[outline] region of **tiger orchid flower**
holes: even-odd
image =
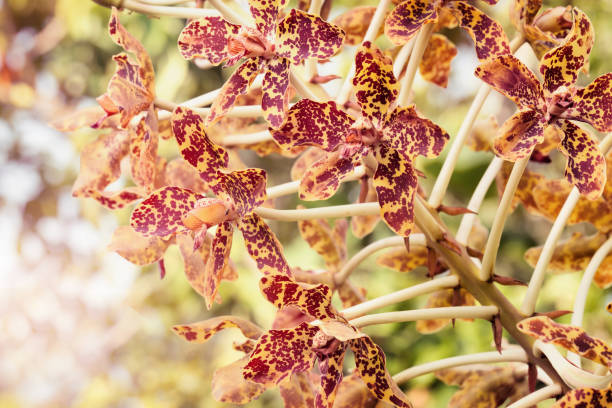
[[[406,0],[399,4],[387,17],[385,24],[385,33],[394,44],[403,45],[416,35],[420,28],[429,23],[434,24],[442,23],[446,26],[453,26],[446,21],[453,16],[461,28],[465,29],[474,41],[478,59],[483,62],[491,58],[502,55],[510,54],[509,42],[500,24],[475,7],[463,1],[449,0]],[[453,56],[448,41],[445,37],[436,39],[434,43],[430,43],[430,53],[444,55]],[[496,4],[498,0],[483,0],[487,3],[492,5]],[[446,64],[450,63],[451,58],[446,60]]]
[[[519,111],[502,125],[493,146],[495,154],[511,162],[530,156],[536,146],[544,141],[545,130],[550,127],[560,135],[558,149],[568,158],[565,174],[567,180],[589,199],[596,199],[601,195],[606,181],[606,166],[604,157],[592,135],[569,120],[588,122],[598,131],[607,132],[612,131],[612,74],[608,73],[597,78],[585,88],[575,86],[580,69],[587,63],[593,42],[593,30],[588,17],[579,9],[573,8],[573,27],[564,44],[546,53],[540,62],[540,71],[543,76],[543,83],[518,59],[509,55],[495,58],[479,66],[474,74],[517,104]]]
[[[255,22],[255,27],[249,27],[233,24],[220,17],[209,17],[191,21],[181,32],[178,42],[179,50],[185,59],[204,58],[215,64],[225,62],[227,66],[235,65],[239,60],[245,59],[223,86],[219,96],[212,105],[210,113],[205,120],[207,125],[214,123],[231,109],[238,96],[245,93],[254,79],[260,72],[265,71],[262,87],[263,92],[262,107],[265,117],[273,128],[281,125],[288,107],[288,95],[290,71],[291,65],[298,65],[308,58],[328,59],[341,47],[345,34],[340,28],[326,22],[318,17],[293,8],[287,16],[280,19],[285,0],[268,1],[262,0],[249,0],[250,10]]]
[[[373,179],[381,210],[382,217],[392,230],[407,237],[414,226],[413,200],[418,187],[417,172],[412,164],[419,154],[429,158],[439,156],[450,136],[433,122],[420,116],[414,107],[395,107],[399,86],[392,72],[392,62],[373,43],[365,42],[359,49],[356,56],[356,72],[353,82],[356,97],[361,110],[361,117],[355,119],[343,111],[332,101],[320,103],[305,99],[301,100],[289,110],[284,124],[278,130],[271,129],[272,137],[286,150],[299,146],[310,145],[323,149],[327,154],[304,173],[300,186],[300,198],[306,200],[320,200],[328,198],[336,192],[340,184],[365,157],[373,152],[377,165]]]
[[[289,277],[280,275],[272,275],[261,278],[260,287],[265,297],[278,308],[295,307],[316,321],[303,322],[293,328],[270,330],[259,338],[243,370],[243,376],[247,380],[267,386],[277,384],[290,376],[309,371],[317,358],[321,375],[321,386],[315,398],[315,406],[319,408],[331,408],[343,376],[342,370],[345,352],[349,346],[355,355],[356,371],[374,396],[397,407],[412,407],[407,398],[392,380],[385,366],[385,356],[381,348],[374,343],[368,336],[360,332],[332,307],[331,301],[332,293],[329,287],[322,284],[308,288],[302,286]]]
[[[172,122],[173,131],[185,160],[198,170],[202,179],[207,183],[217,197],[209,197],[185,188],[173,186],[165,187],[154,192],[134,209],[131,218],[131,226],[142,235],[168,238],[179,235],[194,235],[194,250],[201,245],[209,228],[216,225],[216,231],[211,243],[202,290],[208,308],[211,307],[228,262],[234,229],[239,227],[247,244],[247,250],[256,261],[259,269],[264,273],[278,273],[290,276],[291,272],[284,258],[280,244],[266,223],[252,211],[265,202],[266,172],[260,169],[247,169],[225,173],[229,159],[226,151],[209,140],[204,131],[203,119],[193,111],[178,106],[173,113]]]

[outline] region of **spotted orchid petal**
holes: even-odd
[[[612,348],[605,341],[591,337],[581,327],[560,324],[555,322],[547,316],[536,316],[521,321],[517,324],[517,328],[524,333],[529,335],[546,343],[551,343],[562,347],[583,357],[612,369]]]
[[[393,64],[391,59],[383,54],[381,50],[375,45],[368,41],[363,43],[359,48],[356,55],[355,60],[356,71],[353,80],[353,85],[357,101],[361,108],[363,116],[371,121],[376,129],[381,129],[390,106],[395,102],[399,92],[399,85],[393,73]]]
[[[340,343],[334,351],[328,354],[317,353],[319,361],[319,370],[321,374],[321,383],[316,395],[315,404],[315,408],[332,408],[334,405],[335,397],[343,378],[343,363],[347,347],[347,343]]]
[[[475,300],[471,294],[464,289],[460,288],[457,296],[454,289],[447,289],[438,291],[433,293],[428,297],[425,308],[447,307],[456,306],[471,306],[475,305]],[[425,334],[429,334],[437,332],[441,330],[451,322],[451,319],[430,319],[428,320],[419,320],[416,324],[416,328],[419,333]]]
[[[211,308],[217,294],[218,288],[223,277],[228,264],[231,248],[234,228],[231,222],[224,222],[218,225],[212,243],[205,269],[204,284],[204,296],[208,310]]]
[[[73,132],[81,128],[94,126],[97,128],[109,128],[117,130],[118,128],[118,122],[112,117],[105,117],[105,112],[101,106],[98,105],[84,108],[53,120],[49,122],[50,126],[61,132]]]
[[[301,180],[305,173],[312,165],[326,156],[326,152],[318,148],[311,147],[307,149],[302,155],[295,160],[292,166],[290,174],[292,181]]]
[[[267,38],[272,38],[272,37],[277,26],[277,21],[281,13],[282,9],[286,4],[288,0],[250,0],[248,1],[251,14],[253,16],[257,30]]]
[[[114,232],[111,242],[108,246],[108,250],[116,252],[123,258],[136,265],[142,266],[151,264],[160,260],[168,247],[172,242],[171,240],[164,240],[156,236],[148,237],[144,237],[135,231],[129,226],[120,226]]]
[[[589,56],[594,40],[594,31],[591,23],[587,15],[579,9],[574,7],[573,10],[573,26],[564,43],[560,46],[552,50],[544,55],[540,62],[540,71],[544,78],[544,88],[551,94],[561,87],[570,88],[576,83],[579,71],[588,64]]]
[[[337,17],[332,22],[333,24],[341,28],[346,34],[344,44],[347,45],[357,45],[362,42],[376,10],[376,6],[360,6],[351,9]]]
[[[605,389],[587,388],[581,388],[570,390],[560,399],[555,402],[551,407],[552,408],[581,407],[579,408],[596,408],[603,407],[612,401],[612,386]]]
[[[364,382],[356,373],[353,373],[344,377],[338,388],[336,395],[334,408],[371,408],[377,405],[377,401],[373,394],[368,389]]]
[[[303,323],[291,329],[270,330],[260,337],[243,371],[243,377],[247,380],[266,385],[278,384],[293,373],[309,371],[312,367],[316,356],[312,349],[313,339],[318,330],[307,323]]]
[[[284,408],[292,408],[313,407],[315,403],[315,388],[312,381],[315,379],[307,372],[297,372],[280,382],[278,385],[280,395],[284,403]]]
[[[599,233],[589,236],[585,236],[578,232],[576,232],[568,239],[559,243],[555,248],[548,266],[547,270],[553,273],[563,273],[584,271],[587,267],[593,255],[605,242],[607,238],[605,234]],[[606,257],[596,271],[593,281],[598,287],[604,289],[612,285],[612,254]],[[525,252],[524,257],[528,264],[534,268],[542,252],[542,246],[531,248]]]
[[[233,73],[224,84],[219,94],[211,106],[210,112],[205,121],[205,125],[209,126],[213,124],[231,110],[235,103],[238,96],[246,93],[249,86],[262,69],[264,65],[262,59],[258,57],[256,58],[250,58],[244,61]]]
[[[178,234],[175,239],[183,260],[184,266],[184,272],[187,280],[191,287],[202,297],[206,297],[209,271],[207,269],[207,263],[211,260],[212,240],[209,235],[204,235],[201,244],[196,245],[196,240],[189,234]],[[225,262],[224,268],[219,272],[219,281],[222,280],[232,281],[238,279],[238,273],[234,266],[229,262]],[[210,298],[220,303],[220,297],[217,295]]]
[[[120,130],[104,134],[94,141],[86,145],[83,149],[80,156],[80,169],[78,177],[73,186],[72,193],[74,197],[86,197],[91,196],[91,192],[103,192],[107,186],[118,179],[121,175],[120,162],[128,154],[129,144],[129,134]]]
[[[308,220],[298,221],[298,227],[302,237],[315,252],[322,256],[328,269],[338,270],[340,266],[346,259],[346,248],[345,237],[337,235],[336,228],[332,229],[327,221],[328,220],[319,219],[315,220]],[[346,232],[346,220],[338,220],[336,224],[344,224],[344,232]],[[302,206],[297,209],[305,207]]]
[[[118,65],[116,71],[109,82],[107,94],[97,99],[109,116],[119,112],[121,127],[126,128],[133,117],[142,112],[147,111],[153,102],[154,98],[153,92],[146,88],[146,84],[141,74],[141,69],[139,65],[131,62],[127,54],[121,53],[112,57]]]
[[[226,366],[219,368],[214,372],[211,384],[211,394],[215,400],[224,403],[241,405],[246,404],[260,396],[268,387],[260,384],[245,380],[242,375],[244,367],[250,359],[247,354],[244,357]]]
[[[270,130],[274,139],[283,149],[287,150],[299,146],[315,146],[327,151],[333,151],[345,138],[355,120],[344,112],[332,101],[324,103],[315,102],[308,99],[302,99],[288,110],[285,122],[280,128]]]
[[[423,55],[419,66],[419,70],[421,75],[424,79],[441,87],[446,88],[449,80],[452,59],[457,55],[457,49],[453,43],[446,37],[440,34],[433,34]]]
[[[264,203],[266,196],[266,190],[267,176],[265,171],[261,169],[250,168],[248,169],[235,171],[230,173],[218,175],[218,183],[213,187],[213,191],[220,196],[228,197],[234,206],[238,216],[243,217],[251,213],[256,207],[260,206]]]
[[[513,0],[511,5],[510,12],[510,19],[513,25],[521,31],[525,25],[531,24],[542,6],[543,0]]]
[[[169,161],[164,169],[163,182],[165,185],[181,187],[199,193],[205,193],[209,191],[208,183],[204,182],[200,176],[198,171],[181,157]]]
[[[351,229],[354,235],[359,238],[363,238],[374,230],[380,219],[380,214],[374,214],[376,215],[356,216],[351,217]],[[360,192],[358,200],[359,203],[366,202],[377,202],[377,193],[372,183],[372,179],[370,176],[365,183],[362,183],[362,189],[368,189],[364,192]]]
[[[396,108],[389,116],[383,130],[383,139],[391,147],[404,156],[407,160],[412,161],[419,155],[429,158],[433,158],[439,155],[450,138],[446,132],[433,122],[419,115],[413,105],[408,107]]]
[[[547,217],[546,212],[543,212],[540,205],[536,202],[538,195],[537,191],[540,184],[547,179],[542,175],[532,171],[527,168],[524,171],[512,200],[511,210],[514,210],[519,203],[531,214]],[[501,198],[505,189],[513,167],[512,163],[507,162],[503,164],[501,169],[497,176],[497,184],[498,194]]]
[[[572,184],[577,187],[581,194],[592,200],[601,196],[606,182],[606,163],[604,157],[599,148],[596,140],[587,132],[576,125],[568,121],[561,121],[561,127],[565,135],[559,147],[561,152],[568,158],[565,173],[566,179]]]
[[[349,176],[356,166],[361,163],[361,158],[368,152],[360,145],[348,145],[342,147],[341,151],[336,151],[328,154],[309,168],[304,175],[300,184],[299,191],[300,199],[308,201],[319,200],[323,200],[328,198],[335,194],[343,180]]]
[[[428,261],[428,250],[425,246],[419,245],[410,245],[410,252],[403,248],[391,250],[379,256],[376,260],[377,264],[394,270],[400,272],[411,272],[416,268],[422,266],[426,266]]]
[[[166,237],[174,234],[189,231],[183,222],[183,217],[194,208],[198,200],[205,197],[192,191],[176,187],[165,187],[154,192],[137,206],[132,213],[130,224],[135,230],[145,236],[155,236]]]
[[[542,86],[533,72],[528,68],[517,58],[511,55],[507,55],[492,59],[482,64],[475,70],[475,75],[499,92],[515,102],[520,109],[535,109],[540,107],[543,103],[543,95]]]
[[[424,24],[437,21],[438,13],[435,0],[421,0],[417,1],[407,0],[398,5],[387,17],[385,23],[385,35],[396,45],[402,45],[411,39]]]
[[[172,129],[180,150],[181,154],[186,161],[198,170],[202,179],[208,183],[215,183],[218,172],[226,168],[229,162],[229,157],[227,152],[221,147],[212,142],[207,136],[204,129],[205,125],[201,117],[193,110],[179,106],[174,111],[172,115]]]
[[[255,214],[252,214],[241,219],[238,224],[244,238],[247,250],[250,255],[255,261],[259,270],[265,275],[272,274],[279,274],[287,276],[292,275],[288,264],[283,254],[282,246],[272,231],[262,218]]]
[[[510,161],[515,161],[530,156],[535,146],[544,140],[544,129],[546,125],[543,115],[534,110],[527,110],[518,112],[511,117],[500,127],[497,137],[494,142],[493,149],[498,156]]]
[[[612,131],[612,73],[607,73],[597,78],[587,87],[578,89],[575,95],[572,99],[574,103],[571,108],[563,114],[568,118],[588,122],[597,130],[603,132],[608,132]]]
[[[319,17],[304,12],[293,8],[288,15],[279,23],[277,31],[276,51],[278,56],[289,58],[293,64],[299,64],[308,58],[327,59],[336,53],[340,48],[344,40],[345,34],[342,29],[325,21]]]
[[[158,169],[157,156],[159,138],[156,131],[156,120],[152,119],[155,113],[153,113],[142,118],[134,128],[130,130],[130,144],[129,149],[130,167],[132,178],[136,184],[149,192],[154,189]]]
[[[454,1],[451,6],[453,11],[459,22],[459,25],[467,31],[475,44],[476,55],[481,62],[488,60],[495,57],[511,54],[508,39],[500,24],[475,7],[463,1]]]
[[[317,319],[325,321],[330,320],[335,320],[339,317],[331,304],[332,290],[326,285],[322,284],[309,288],[305,288],[290,277],[276,274],[262,277],[260,281],[260,288],[266,299],[279,309],[289,306],[295,306],[303,312]]]
[[[214,16],[204,18],[191,20],[183,29],[180,34],[178,40],[179,51],[183,57],[188,60],[196,58],[202,58],[206,59],[215,65],[227,60],[231,57],[228,48],[228,40],[234,35],[238,35],[240,29],[240,25],[231,24],[221,17]]]
[[[277,128],[283,124],[288,107],[289,93],[288,95],[290,62],[287,58],[275,58],[268,61],[266,67],[266,72],[263,80],[262,87],[263,93],[261,105],[266,119],[273,128]]]
[[[382,145],[376,150],[376,157],[378,164],[373,181],[377,193],[383,219],[388,226],[396,233],[403,236],[409,236],[414,226],[414,211],[413,204],[418,185],[417,175],[411,163],[407,161],[395,150]]]
[[[355,357],[356,368],[355,369],[370,391],[379,400],[393,404],[396,407],[404,407],[408,408],[412,407],[407,397],[394,382],[386,369],[386,358],[382,349],[372,341],[368,336],[349,341]]]
[[[185,340],[192,343],[200,344],[204,343],[214,335],[222,330],[230,328],[237,328],[247,339],[257,340],[263,334],[263,330],[252,322],[237,316],[224,315],[215,317],[207,320],[185,325],[176,325],[172,327],[174,332]]]
[[[506,401],[510,404],[529,393],[527,375],[520,373],[521,365],[494,366],[481,364],[473,364],[460,367],[443,369],[435,372],[436,376],[445,383],[451,385],[457,385],[462,388],[451,397],[448,406],[452,408],[464,408],[471,407],[490,408],[502,406]]]
[[[93,199],[106,208],[110,210],[115,210],[123,208],[137,200],[142,199],[144,196],[140,188],[130,188],[132,187],[115,192],[101,191],[93,190],[84,190],[77,195],[73,191],[73,196],[81,196]]]

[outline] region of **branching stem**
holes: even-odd
[[[380,308],[408,300],[421,295],[431,293],[438,290],[456,287],[459,283],[459,279],[454,275],[450,275],[437,278],[391,293],[378,297],[354,306],[347,308],[342,311],[343,316],[348,320],[363,316],[372,311]]]
[[[379,214],[380,208],[377,202],[362,203],[315,208],[296,210],[281,210],[259,207],[254,212],[266,219],[291,222],[303,220],[335,218],[343,218],[353,216],[366,216]]]
[[[509,405],[507,408],[528,408],[536,405],[540,402],[554,397],[562,392],[562,387],[558,384],[552,384],[544,387],[536,391],[531,393]]]
[[[578,190],[574,187],[567,198],[550,231],[547,237],[537,262],[526,292],[521,308],[522,313],[527,316],[531,316],[534,313],[538,295],[544,280],[546,270],[551,259],[556,245],[563,231],[568,220],[580,197]],[[612,133],[609,133],[599,145],[600,150],[605,154],[609,150],[612,145]]]
[[[336,285],[341,285],[357,267],[364,260],[372,254],[380,250],[393,247],[404,247],[404,238],[400,236],[395,236],[393,237],[385,238],[374,242],[363,248],[352,257],[341,269],[335,276]],[[423,234],[412,234],[409,239],[411,244],[422,245],[426,244]]]
[[[421,60],[424,53],[435,28],[435,24],[429,23],[422,27],[417,35],[415,43],[412,49],[404,77],[400,81],[401,86],[398,98],[398,106],[405,106],[409,101],[415,76]]]
[[[456,306],[454,307],[446,307],[430,308],[414,310],[393,312],[382,313],[366,315],[355,319],[350,320],[350,323],[359,328],[371,325],[434,319],[449,319],[458,318],[469,319],[480,318],[489,320],[499,312],[497,306]]]
[[[271,199],[295,193],[299,190],[300,180],[289,182],[267,188],[266,193],[267,199]],[[362,166],[357,166],[350,175],[345,178],[343,182],[351,181],[361,179],[365,174],[365,168]]]
[[[480,279],[485,281],[490,279],[494,271],[494,266],[502,234],[504,230],[505,223],[510,213],[513,198],[525,169],[529,161],[529,157],[516,161],[511,172],[495,215],[493,223],[486,245],[483,258]]]
[[[408,368],[393,376],[393,379],[398,383],[403,383],[419,376],[443,369],[473,364],[488,363],[513,362],[527,362],[527,356],[524,350],[518,347],[515,347],[504,350],[500,353],[496,351],[479,353],[452,357],[426,363]]]

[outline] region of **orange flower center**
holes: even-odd
[[[246,57],[259,57],[270,58],[275,55],[275,45],[271,43],[258,31],[254,29],[246,27],[242,27],[240,31],[237,35],[231,36],[228,40],[228,51],[233,57],[237,56]]]
[[[195,207],[184,216],[182,220],[184,225],[191,230],[198,230],[204,228],[206,229],[213,225],[217,225],[225,221],[232,220],[235,216],[234,211],[230,204],[223,200],[216,198],[205,198],[198,201]]]

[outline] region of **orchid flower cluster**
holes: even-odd
[[[600,132],[612,132],[612,74],[601,75],[584,88],[577,85],[580,72],[587,72],[595,32],[587,15],[575,6],[542,9],[542,0],[513,0],[510,15],[517,37],[510,42],[501,25],[476,5],[461,0],[404,0],[395,5],[383,0],[375,7],[356,7],[330,22],[326,21],[332,1],[303,1],[289,11],[285,0],[248,0],[250,18],[229,3],[211,1],[212,9],[159,6],[145,0],[95,1],[112,9],[108,28],[111,39],[125,51],[114,56],[117,67],[98,106],[54,122],[64,132],[87,126],[102,130],[100,137],[84,149],[73,196],[91,198],[110,210],[133,206],[129,225],[117,228],[110,248],[137,265],[158,263],[164,276],[163,255],[169,246],[177,245],[184,260],[186,279],[210,309],[221,300],[218,290],[223,280],[236,280],[238,273],[230,256],[235,229],[243,235],[247,251],[261,273],[260,292],[278,310],[272,327],[266,330],[239,316],[224,316],[172,327],[187,342],[203,343],[220,330],[238,328],[246,341],[233,346],[245,356],[214,373],[213,394],[218,401],[245,404],[276,386],[288,407],[365,407],[385,403],[397,407],[413,406],[398,384],[435,369],[440,380],[461,387],[448,404],[454,407],[530,406],[545,398],[558,397],[555,407],[601,407],[612,402],[609,373],[587,371],[551,350],[541,345],[552,342],[612,370],[612,352],[605,342],[588,336],[577,319],[571,327],[552,321],[563,312],[536,313],[534,305],[546,271],[563,272],[585,270],[583,300],[591,280],[604,289],[612,284],[612,159],[610,135],[600,141],[580,121]],[[487,85],[513,101],[519,110],[500,126],[489,120],[483,128],[475,120],[485,99],[475,100],[461,134],[454,138],[442,172],[449,179],[463,144],[496,155],[468,207],[449,207],[430,197],[420,185],[417,157],[438,158],[449,144],[450,134],[423,114],[410,100],[410,85],[418,67],[424,80],[446,88],[457,47],[442,33],[458,27],[468,31],[480,64],[474,74]],[[200,100],[206,108],[157,100],[153,63],[142,44],[120,24],[120,13],[131,10],[162,16],[192,10],[177,42],[183,58],[236,69],[213,97]],[[438,331],[457,318],[490,320],[496,351],[467,357],[460,361],[410,368],[391,377],[383,350],[361,328],[373,324],[418,320],[417,330],[424,334]],[[545,246],[528,250],[526,259],[535,269],[520,311],[495,286],[524,284],[506,275],[481,276],[479,259],[490,257],[490,242],[498,242],[507,214],[520,203],[532,214],[554,223]],[[403,273],[425,265],[430,281],[373,300],[351,283],[349,275],[366,256],[390,246],[377,263]],[[282,246],[265,219],[297,222],[302,238],[323,258],[327,270],[316,273],[288,263]],[[269,187],[266,170],[247,167],[236,153],[243,149],[295,158],[288,184]],[[333,101],[321,84],[336,78],[317,75],[317,66],[338,57],[345,45],[357,45],[351,72],[344,81],[348,96]],[[317,208],[275,209],[274,197],[297,192],[303,201],[328,200],[345,183],[360,179],[360,194],[355,204]],[[496,177],[502,198],[496,216],[502,227],[489,233],[476,217],[485,192]],[[381,218],[395,236],[372,244],[349,258],[345,239],[349,226],[357,238],[370,234]],[[545,163],[556,147],[567,159],[565,179],[551,179],[526,166],[529,161]],[[371,310],[430,293],[425,309],[372,314]],[[568,242],[558,242],[565,224],[590,223],[599,231],[593,236],[573,235]],[[539,59],[539,76],[512,53],[526,43]],[[438,213],[463,216],[458,234],[452,234]],[[129,168],[132,184],[116,192],[106,188],[122,176],[122,169]],[[178,156],[169,160],[158,153],[160,138],[176,145]],[[440,173],[437,194],[443,196],[448,184]],[[350,348],[356,367],[345,367],[344,358]],[[376,45],[384,35],[394,45],[383,50]],[[243,131],[243,138],[230,142],[227,132]],[[467,364],[511,361],[503,367]],[[334,293],[340,297],[341,311],[332,302]],[[243,130],[256,129],[257,141]],[[485,0],[491,8],[498,0]]]

